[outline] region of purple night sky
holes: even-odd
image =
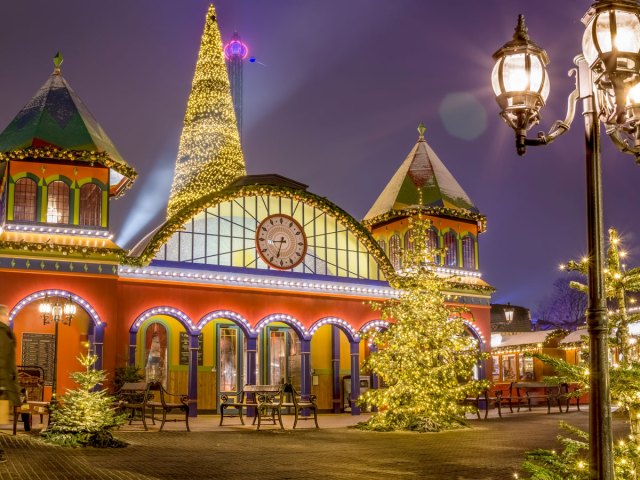
[[[591,1],[461,0],[450,2],[419,0],[218,0],[215,4],[224,41],[237,29],[258,62],[245,64],[243,146],[248,174],[278,173],[310,185],[310,191],[327,197],[357,218],[362,218],[417,140],[416,125],[425,122],[427,140],[488,220],[488,231],[479,239],[482,277],[498,289],[492,301],[522,305],[534,309],[559,275],[558,263],[583,256],[586,250],[584,149],[581,117],[578,113],[571,131],[551,146],[531,148],[524,158],[516,156],[512,131],[501,121],[490,85],[491,54],[511,37],[518,13],[525,14],[531,38],[549,52],[551,91],[539,131],[565,115],[566,99],[574,84],[567,74],[581,48],[583,27],[580,20]],[[52,57],[59,49],[65,57],[62,73],[107,132],[125,159],[138,170],[140,177],[124,198],[112,203],[111,230],[126,248],[163,220],[183,118],[208,4],[207,0],[112,0],[108,2],[24,0],[1,3],[0,128],[4,128],[47,78],[53,68]],[[640,199],[640,171],[632,157],[618,152],[603,138],[603,177],[606,227],[618,227],[634,266],[640,252],[640,218],[629,214]]]

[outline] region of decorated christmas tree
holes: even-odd
[[[637,473],[640,466],[640,364],[634,339],[629,335],[629,325],[640,320],[640,315],[628,309],[628,293],[640,291],[640,267],[628,269],[623,260],[626,256],[616,229],[610,228],[607,261],[604,273],[605,293],[610,306],[607,318],[610,348],[617,354],[609,368],[609,389],[612,402],[620,407],[618,413],[625,412],[628,417],[631,433],[628,438],[616,441],[614,445],[614,466],[616,479],[637,479]],[[560,438],[563,447],[559,452],[541,449],[528,453],[523,468],[534,480],[575,478],[586,480],[590,478],[588,464],[589,433],[563,423],[568,435]],[[563,360],[543,355],[535,355],[554,369],[558,375],[545,379],[550,382],[566,382],[580,387],[573,395],[584,395],[588,390],[589,371],[586,363],[574,365]],[[588,272],[588,258],[581,261],[570,261],[562,268],[570,271],[576,271],[586,276]],[[588,285],[573,281],[571,287],[588,294]]]
[[[71,378],[78,384],[78,388],[66,392],[61,398],[57,408],[53,409],[51,424],[42,434],[45,441],[64,446],[124,447],[126,443],[114,438],[110,431],[125,422],[125,416],[117,413],[113,408],[114,398],[109,395],[105,389],[98,390],[93,388],[107,380],[104,370],[93,370],[92,367],[97,360],[97,356],[91,355],[80,355],[79,360],[84,367],[86,371],[72,373]]]
[[[245,168],[234,111],[220,33],[217,24],[215,9],[212,4],[208,11],[190,94],[185,115],[167,213],[168,218],[200,198],[224,188],[239,176],[245,175]]]
[[[398,298],[374,305],[391,324],[387,330],[374,333],[371,340],[375,346],[368,360],[368,367],[381,378],[385,388],[366,391],[361,400],[366,406],[375,406],[379,410],[361,428],[386,431],[400,430],[437,431],[465,426],[464,413],[470,408],[462,403],[465,398],[476,395],[487,386],[486,382],[472,379],[473,368],[482,358],[477,341],[466,333],[465,320],[471,320],[467,309],[446,304],[447,280],[435,273],[435,256],[443,253],[429,248],[427,236],[429,225],[427,220],[416,218],[410,222],[411,247],[403,252],[403,268],[389,283],[400,292]]]

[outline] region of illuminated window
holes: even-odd
[[[70,211],[69,204],[70,190],[68,185],[61,181],[54,181],[47,186],[47,223],[60,223],[64,224],[69,223],[69,215]]]
[[[463,268],[468,269],[476,269],[475,254],[475,242],[473,236],[468,234],[463,237],[462,242]]]
[[[446,249],[445,260],[444,264],[447,266],[457,266],[458,253],[457,250],[457,237],[454,231],[449,230],[444,234],[443,238],[444,242],[444,246]]]
[[[402,266],[401,257],[401,240],[399,234],[394,234],[389,241],[389,259],[395,270],[399,270]]]
[[[14,190],[14,197],[13,220],[18,221],[34,222],[38,219],[36,218],[37,210],[37,186],[35,181],[29,178],[21,178],[15,183]]]
[[[378,243],[382,251],[386,253],[386,243],[384,239],[380,239],[379,241],[378,239]]]
[[[431,250],[440,248],[439,245],[438,231],[435,227],[431,227],[427,232],[427,247]],[[435,263],[438,264],[441,262],[440,255],[436,255],[434,259]]]
[[[413,250],[413,244],[412,240],[411,233],[410,231],[407,231],[404,236],[404,250],[406,251]]]
[[[221,327],[219,331],[219,356],[220,392],[235,392],[239,390],[238,379],[238,332],[237,328],[231,327]]]
[[[374,280],[383,280],[384,276],[376,259],[354,232],[334,216],[314,206],[305,204],[303,200],[267,195],[241,197],[212,206],[200,212],[186,222],[179,231],[175,232],[157,252],[155,259],[176,262],[184,262],[266,270],[270,268],[259,255],[256,246],[256,230],[261,221],[269,215],[280,214],[290,216],[303,227],[307,242],[307,248],[304,260],[291,269],[292,272]]]
[[[84,184],[80,189],[80,204],[79,221],[80,225],[97,226],[101,226],[101,219],[102,207],[101,203],[102,197],[102,192],[99,186],[93,183]]]

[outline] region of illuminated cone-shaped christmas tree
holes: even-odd
[[[403,430],[436,431],[464,426],[465,407],[462,401],[468,396],[475,395],[487,386],[487,382],[472,380],[473,368],[482,358],[477,341],[465,332],[465,316],[469,315],[463,308],[446,305],[445,298],[446,280],[438,276],[433,269],[435,255],[444,253],[429,249],[427,237],[429,221],[414,218],[411,223],[411,247],[404,252],[402,271],[389,283],[401,292],[399,298],[376,305],[384,318],[393,321],[388,330],[375,333],[372,339],[378,350],[370,355],[368,366],[386,384],[385,388],[367,391],[362,398],[364,404],[377,407],[379,411],[362,427],[377,430]]]
[[[215,10],[212,4],[208,11],[192,86],[192,90],[188,101],[176,164],[174,178],[167,210],[168,218],[195,201],[226,186],[236,178],[245,174],[245,167],[241,149],[233,106],[220,33],[217,26]]]

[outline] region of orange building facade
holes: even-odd
[[[45,367],[48,399],[51,395],[52,371],[57,360],[57,393],[73,387],[68,373],[82,368],[76,358],[87,349],[98,357],[97,366],[113,374],[117,367],[138,366],[147,379],[160,379],[171,392],[189,394],[191,413],[217,410],[220,395],[237,393],[244,384],[292,382],[303,395],[316,394],[320,410],[360,412],[355,402],[363,388],[376,388],[377,380],[364,366],[370,350],[362,338],[367,331],[388,326],[368,304],[397,296],[386,279],[402,268],[402,250],[408,247],[408,218],[417,215],[431,219],[430,246],[446,250],[433,268],[452,280],[451,296],[470,309],[468,330],[483,351],[490,350],[490,299],[493,289],[481,279],[478,238],[487,222],[424,139],[424,128],[420,127],[418,141],[362,222],[336,205],[308,191],[307,186],[278,175],[245,175],[215,15],[209,10],[195,78],[214,78],[224,86],[210,104],[199,100],[196,80],[189,101],[166,222],[147,234],[133,249],[125,250],[113,242],[108,220],[110,201],[124,193],[137,176],[62,76],[60,58],[51,77],[0,135],[1,218],[0,249],[1,303],[6,304],[18,340],[17,363]],[[44,325],[39,306],[44,302],[72,303],[78,308],[69,325],[59,325],[57,339],[52,324]],[[199,117],[189,116],[192,102],[199,104]],[[487,377],[485,365],[478,365],[476,376]]]

